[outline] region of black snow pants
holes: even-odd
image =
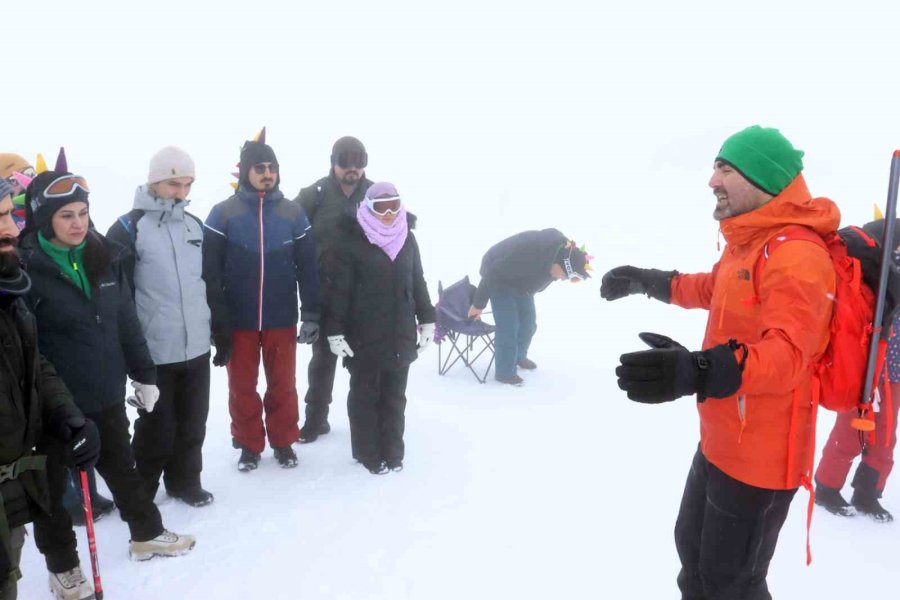
[[[48,485],[50,515],[42,513],[36,515],[34,529],[35,545],[44,556],[48,572],[59,573],[69,570],[80,564],[76,546],[76,539],[70,514],[64,507],[63,498],[69,479],[69,471],[66,465],[71,461],[67,447],[46,435],[37,449],[39,453],[46,453],[48,459],[46,464]]]
[[[99,412],[85,414],[97,425],[101,443],[101,453],[95,469],[107,483],[123,520],[128,524],[132,541],[147,541],[161,534],[163,529],[160,513],[148,494],[143,481],[137,471],[130,442],[129,425],[124,402],[106,408]],[[41,514],[34,520],[34,533],[39,550],[47,555],[46,546],[39,540],[65,536],[72,530],[71,518],[65,509],[56,510],[55,505],[51,515]],[[60,483],[51,483],[51,485],[64,485],[64,471]],[[51,499],[55,495],[51,489]],[[58,501],[61,506],[61,493]]]
[[[138,471],[145,482],[151,499],[155,496],[162,475],[166,490],[176,495],[185,491],[201,487],[202,449],[206,433],[206,425],[209,409],[210,381],[210,353],[205,354],[188,361],[157,366],[157,377],[160,397],[152,412],[139,410],[139,417],[135,423],[133,446]]]
[[[405,425],[406,389],[409,369],[409,365],[392,369],[384,369],[350,360],[347,364],[350,375],[350,390],[348,396],[348,412],[351,434],[351,444],[353,457],[367,466],[384,460],[390,463],[398,463],[404,459],[404,446],[403,437]]]
[[[305,410],[305,423],[317,427],[322,426],[327,419],[331,402],[337,363],[337,356],[331,352],[326,336],[320,335],[312,345],[312,355],[308,367],[308,389],[304,399],[306,405]]]
[[[676,546],[682,566],[677,581],[684,600],[771,600],[766,581],[768,568],[776,547],[778,537],[796,490],[773,490],[754,487],[735,480],[707,461],[698,448],[688,476],[675,529]]]

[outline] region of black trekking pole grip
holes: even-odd
[[[895,150],[892,157],[889,180],[888,194],[884,216],[885,224],[883,235],[881,263],[873,324],[873,331],[869,346],[863,396],[860,400],[858,418],[852,420],[852,426],[861,432],[874,430],[874,422],[866,417],[871,408],[863,408],[872,403],[875,372],[878,355],[878,343],[885,333],[884,315],[889,276],[892,268],[892,259],[894,248],[894,237],[896,222],[898,183],[900,179],[900,150]]]

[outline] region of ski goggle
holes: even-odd
[[[254,165],[250,168],[258,175],[264,175],[267,171],[273,174],[278,174],[279,170],[278,164],[274,163],[259,163]]]
[[[392,197],[371,199],[366,197],[365,202],[369,209],[375,214],[383,216],[387,214],[397,215],[401,208],[401,199],[398,195]]]
[[[66,175],[56,179],[45,188],[42,194],[45,198],[63,198],[74,195],[79,188],[84,192],[89,194],[90,190],[87,182],[83,177],[76,175]]]
[[[584,277],[576,271],[573,267],[571,262],[572,248],[570,248],[568,256],[563,260],[563,266],[566,272],[567,276],[570,282],[576,283],[584,280]]]
[[[335,162],[339,167],[344,169],[355,168],[362,169],[367,166],[368,158],[366,152],[352,151],[345,151],[347,152],[342,152],[337,155]]]

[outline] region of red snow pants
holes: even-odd
[[[856,410],[838,414],[833,428],[823,450],[822,458],[818,466],[815,477],[817,482],[828,487],[839,489],[843,487],[853,461],[861,452],[859,432],[851,427],[851,420],[857,415]],[[880,492],[884,490],[887,479],[894,465],[893,453],[897,440],[897,421],[900,404],[900,383],[891,383],[892,413],[893,418],[891,432],[886,431],[887,421],[887,412],[883,409],[875,414],[876,436],[876,443],[868,445],[866,454],[861,461],[877,471],[879,475],[876,490]],[[886,436],[890,436],[886,446],[885,442]]]
[[[299,417],[296,384],[296,326],[262,331],[234,331],[232,335],[233,351],[227,366],[229,386],[229,407],[232,436],[237,443],[255,453],[261,453],[265,446],[266,434],[272,448],[290,447],[299,437],[298,421]],[[261,352],[267,386],[264,397],[260,398],[257,388]]]

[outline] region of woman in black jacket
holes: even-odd
[[[40,351],[56,368],[82,412],[96,423],[101,437],[101,453],[96,468],[108,484],[123,519],[128,523],[131,535],[129,553],[135,560],[145,560],[157,555],[178,555],[189,551],[195,545],[193,536],[172,534],[164,529],[160,514],[137,472],[130,443],[129,424],[124,405],[126,374],[132,378],[138,405],[149,412],[158,397],[155,368],[137,319],[130,290],[121,265],[123,248],[110,242],[89,227],[88,186],[82,177],[63,171],[46,171],[33,180],[26,193],[27,223],[22,244],[23,261],[32,280],[32,287],[26,299],[37,319]],[[35,530],[71,527],[66,513],[35,521]]]
[[[401,470],[404,453],[403,439],[407,381],[409,366],[433,339],[435,315],[424,279],[418,245],[411,231],[415,218],[407,213],[394,186],[389,183],[376,183],[370,187],[355,216],[343,219],[343,243],[323,255],[323,277],[325,293],[325,330],[331,351],[343,359],[350,373],[350,388],[348,406],[353,457],[374,474]]]

